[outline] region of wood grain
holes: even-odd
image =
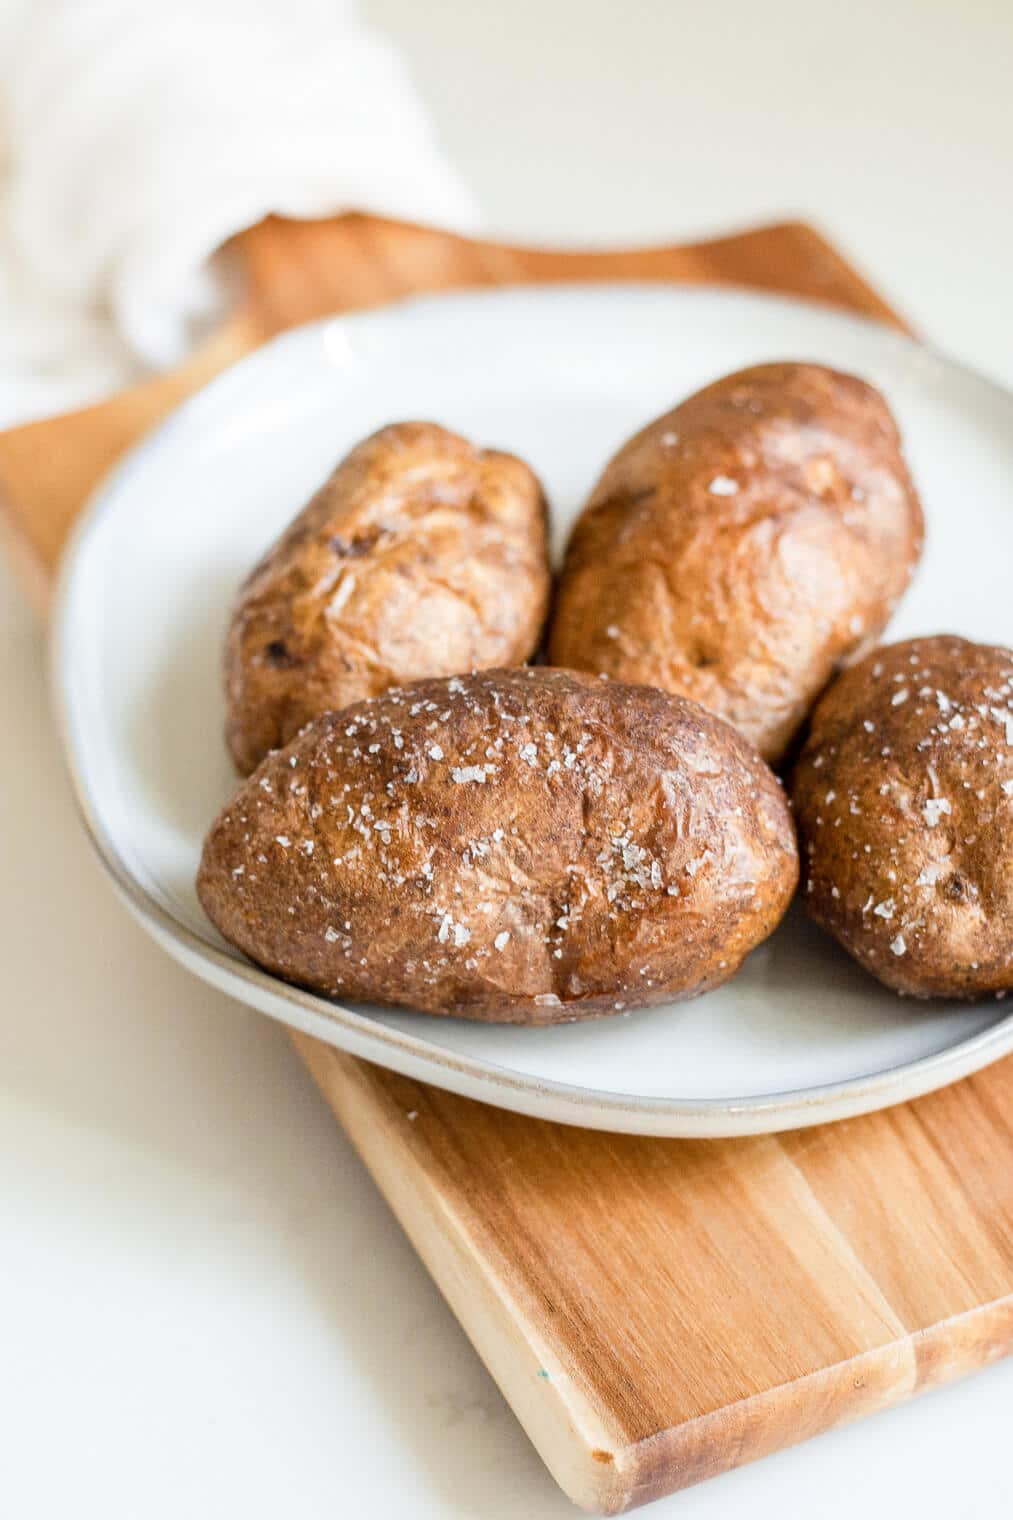
[[[302,1036],[293,1036],[302,1057],[558,1482],[583,1507],[616,1513],[917,1393],[1013,1351],[1013,1059],[931,1097],[886,1113],[780,1137],[707,1143],[612,1136],[543,1123],[479,1105],[353,1060]],[[239,238],[231,251],[246,281],[243,304],[214,340],[182,369],[87,410],[0,435],[0,488],[6,537],[41,598],[70,525],[86,495],[120,453],[195,387],[265,338],[296,321],[424,290],[532,279],[653,278],[751,285],[844,305],[901,325],[882,300],[812,229],[792,223],[686,247],[610,253],[564,254],[504,247],[362,216],[302,225],[272,219]]]
[[[614,1514],[894,1403],[1013,1351],[1013,1068],[1008,1061],[953,1088],[888,1113],[777,1137],[716,1142],[663,1141],[583,1131],[501,1112],[360,1063],[298,1035],[298,1050],[558,1482],[583,1507]]]

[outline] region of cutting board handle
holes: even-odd
[[[0,516],[10,550],[39,606],[44,608],[53,568],[75,517],[92,490],[125,451],[186,398],[223,369],[281,330],[319,316],[364,307],[412,293],[515,282],[626,279],[655,279],[748,285],[863,310],[902,326],[890,308],[814,230],[798,222],[778,224],[699,243],[626,251],[551,251],[469,239],[430,228],[358,214],[301,223],[272,217],[234,238],[222,253],[236,268],[241,295],[236,308],[221,328],[182,366],[81,410],[0,433]]]

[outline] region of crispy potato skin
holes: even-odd
[[[387,426],[354,448],[247,579],[232,619],[225,648],[226,740],[239,771],[249,773],[269,750],[283,745],[310,719],[418,677],[524,662],[538,646],[550,595],[546,503],[538,479],[520,458],[479,448],[431,422],[406,422]]]
[[[724,982],[781,918],[797,884],[798,859],[788,806],[777,780],[741,736],[703,709],[654,689],[613,685],[590,676],[530,667],[419,683],[315,720],[286,749],[269,755],[213,824],[205,844],[197,886],[203,907],[225,937],[274,973],[329,995],[501,1022],[547,1025],[693,995]]]
[[[892,417],[880,394],[858,379],[811,364],[779,363],[750,368],[710,385],[633,437],[609,463],[570,537],[551,627],[549,650],[551,663],[606,673],[611,679],[649,683],[700,702],[736,726],[772,764],[780,759],[836,667],[872,647],[909,580],[922,548],[923,518]]]
[[[839,677],[819,703],[791,782],[803,864],[803,898],[809,911],[865,968],[891,988],[917,997],[975,998],[1013,988],[1013,651],[942,635],[882,648]]]

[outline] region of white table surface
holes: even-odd
[[[40,633],[4,570],[0,574],[5,744],[1,747],[3,1006],[0,1034],[0,1509],[13,1517],[279,1517],[544,1520],[572,1515],[277,1028],[188,978],[131,924],[106,887],[73,814],[47,711]],[[911,0],[832,7],[806,0],[617,6],[613,0],[512,0],[509,6],[374,0],[369,9],[407,47],[452,154],[482,193],[491,225],[521,238],[635,242],[701,235],[756,218],[803,213],[827,230],[934,341],[1013,384],[1013,206],[1009,167],[1013,138],[1013,8],[999,0]],[[824,1520],[918,1512],[922,1520],[996,1516],[1013,1512],[1013,1471],[1008,1457],[1013,1361],[957,1385],[656,1505],[657,1520],[816,1513]]]

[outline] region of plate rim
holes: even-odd
[[[324,333],[335,324],[367,325],[425,308],[504,304],[519,294],[544,299],[613,293],[663,294],[685,302],[717,297],[770,309],[805,310],[853,331],[871,333],[891,347],[974,383],[1013,410],[1013,391],[974,368],[875,319],[824,303],[725,284],[680,285],[667,280],[607,280],[503,284],[495,287],[417,295],[369,309],[317,318],[280,333],[201,387],[126,452],[88,496],[64,545],[52,593],[49,663],[51,705],[78,816],[108,879],[130,912],[163,949],[194,974],[243,1003],[342,1052],[464,1096],[537,1117],[579,1126],[662,1137],[717,1138],[774,1133],[864,1114],[919,1097],[969,1075],[1013,1050],[1013,1011],[986,1028],[926,1056],[840,1081],[740,1098],[677,1098],[618,1093],[525,1073],[449,1049],[391,1027],[283,980],[193,929],[173,913],[135,874],[104,827],[98,802],[88,786],[71,689],[74,657],[70,628],[76,579],[91,537],[140,468],[166,444],[194,411],[274,362],[280,349]]]

